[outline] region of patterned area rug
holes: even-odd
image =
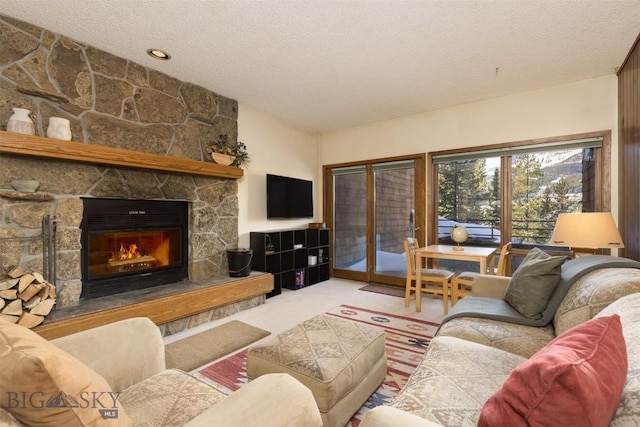
[[[380,405],[389,404],[393,398],[404,385],[421,360],[432,337],[439,324],[348,305],[342,305],[325,313],[330,315],[383,328],[385,332],[386,350],[388,361],[387,375],[384,381],[353,418],[348,426],[357,427],[366,411]],[[246,371],[246,349],[234,355],[198,370],[194,375],[227,394],[238,389],[247,382]]]

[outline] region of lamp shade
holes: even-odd
[[[624,248],[624,244],[614,221],[612,214],[609,212],[585,212],[581,213],[559,213],[555,226],[550,243],[557,246],[567,246],[573,248],[591,248],[595,249],[606,248]]]

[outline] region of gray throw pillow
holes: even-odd
[[[504,300],[514,308],[523,316],[530,319],[536,319],[540,318],[560,280],[561,274],[561,266],[567,258],[563,256],[551,256],[538,248],[533,248],[527,255],[512,276],[505,291]]]

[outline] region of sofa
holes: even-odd
[[[310,390],[287,374],[272,374],[263,376],[227,396],[209,385],[182,371],[165,368],[164,344],[158,328],[149,318],[131,318],[49,341],[45,340],[29,329],[0,320],[0,426],[46,425],[57,426],[229,426],[297,426],[322,427],[321,417]]]
[[[640,263],[620,257],[593,256],[573,259],[559,264],[559,280],[546,305],[547,319],[516,318],[520,315],[504,300],[514,278],[482,275],[474,280],[472,295],[457,303],[445,318],[414,373],[389,406],[379,406],[365,414],[361,427],[476,426],[521,425],[640,426],[640,285]]]

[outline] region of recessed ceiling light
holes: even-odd
[[[169,60],[171,57],[168,53],[160,49],[148,49],[147,52],[148,55],[155,59],[162,60]]]

